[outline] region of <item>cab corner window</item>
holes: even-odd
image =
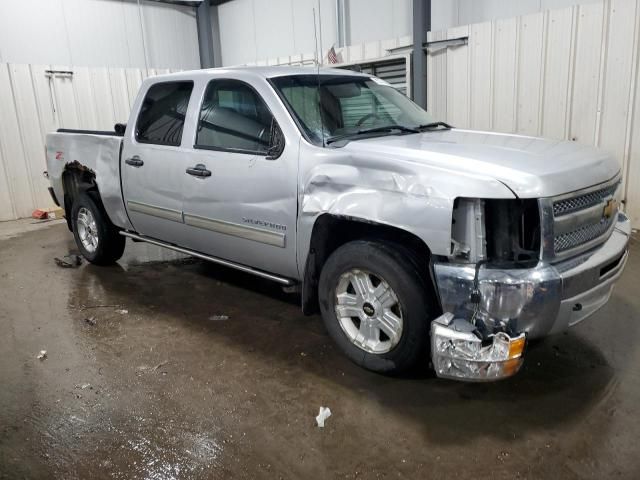
[[[136,126],[136,138],[137,142],[173,146],[179,146],[181,142],[187,109],[193,86],[193,82],[189,81],[158,83],[149,88],[141,107]]]
[[[277,128],[274,118],[266,105],[253,88],[243,82],[234,80],[212,80],[207,87],[200,112],[195,147],[202,148],[266,155],[270,154],[273,132]]]

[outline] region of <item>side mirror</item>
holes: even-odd
[[[116,123],[114,127],[114,130],[117,136],[124,136],[126,129],[126,124],[120,123]]]
[[[285,139],[283,134],[275,119],[272,119],[271,125],[270,138],[270,145],[267,151],[266,160],[274,160],[280,157],[284,150],[285,146]]]

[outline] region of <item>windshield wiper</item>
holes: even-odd
[[[439,127],[442,127],[446,129],[450,129],[454,128],[450,125],[444,122],[438,121],[440,122],[433,122],[421,125],[420,125],[415,129],[422,131],[422,130],[426,130],[435,129]]]
[[[412,128],[401,125],[388,125],[386,126],[374,127],[365,129],[361,129],[357,131],[346,134],[334,136],[327,138],[325,142],[327,144],[333,143],[337,141],[349,138],[355,136],[360,135],[364,135],[374,133],[381,133],[397,131],[407,133],[419,133],[419,130],[415,128]]]

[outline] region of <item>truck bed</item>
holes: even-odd
[[[113,132],[61,129],[54,133],[48,134],[46,138],[46,153],[48,174],[56,196],[64,207],[63,174],[67,171],[84,171],[94,178],[106,211],[112,223],[121,228],[131,228],[123,203],[120,176],[120,155],[123,136]]]

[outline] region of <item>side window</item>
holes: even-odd
[[[268,154],[271,146],[275,129],[275,122],[271,113],[259,95],[249,86],[242,82],[234,80],[213,80],[208,84],[201,107],[195,147],[234,151],[250,153]]]
[[[186,113],[194,82],[186,81],[176,82],[159,83],[152,86],[148,91],[141,107],[136,126],[136,138],[137,142],[175,146],[180,146]]]

